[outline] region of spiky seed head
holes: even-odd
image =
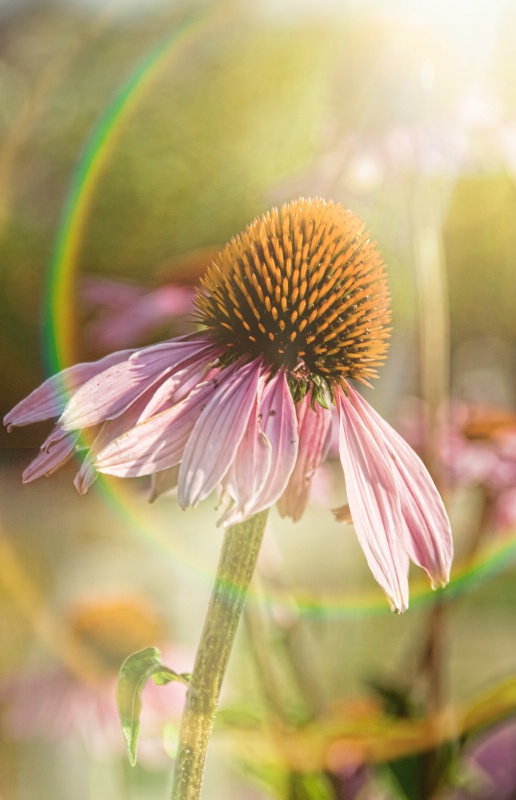
[[[390,300],[384,263],[378,250],[359,218],[339,204],[319,199],[299,199],[255,219],[240,235],[233,237],[218,254],[201,280],[201,289],[195,300],[199,320],[225,348],[230,358],[262,356],[274,368],[286,367],[290,375],[290,386],[301,396],[309,389],[323,386],[331,392],[332,384],[354,379],[367,383],[385,358],[390,320]]]

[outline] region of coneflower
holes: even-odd
[[[450,527],[442,501],[423,463],[399,435],[368,405],[349,381],[368,383],[386,356],[390,317],[389,294],[383,260],[360,220],[343,206],[322,200],[300,199],[258,218],[224,247],[207,269],[195,300],[200,331],[136,351],[122,351],[97,362],[77,365],[51,378],[7,414],[5,425],[22,425],[61,414],[56,427],[24,474],[25,481],[56,471],[89,436],[89,450],[75,481],[78,489],[85,492],[99,471],[123,477],[153,475],[161,487],[177,481],[180,506],[194,506],[219,486],[228,500],[220,522],[226,526],[241,522],[279,501],[280,512],[298,519],[308,500],[311,479],[327,452],[333,405],[339,417],[339,447],[351,517],[371,570],[395,609],[402,612],[408,605],[408,568],[410,559],[423,568],[435,586],[447,582],[453,552]]]

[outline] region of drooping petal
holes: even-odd
[[[171,492],[177,488],[179,473],[179,466],[178,464],[172,467],[152,474],[151,477],[151,486],[148,498],[149,502],[153,502],[161,495]]]
[[[97,477],[97,471],[94,464],[96,455],[110,443],[135,426],[144,410],[154,395],[152,388],[139,398],[123,413],[114,419],[104,422],[92,443],[74,480],[74,485],[80,494],[85,494]]]
[[[234,510],[229,510],[220,521],[225,525],[233,524],[272,506],[283,493],[294,468],[298,450],[298,441],[297,422],[295,406],[289,389],[285,371],[280,369],[276,374],[265,386],[258,407],[258,415],[262,432],[270,446],[270,467],[262,489],[247,506],[245,514],[230,513]]]
[[[441,498],[426,468],[420,458],[397,432],[371,408],[361,395],[349,386],[349,402],[355,409],[364,423],[375,437],[382,440],[391,461],[391,467],[397,483],[402,513],[405,524],[403,528],[405,545],[410,559],[427,573],[434,587],[447,584],[453,556],[453,543],[450,523]]]
[[[176,405],[137,424],[98,452],[94,464],[97,471],[122,477],[135,477],[149,474],[170,468],[181,461],[186,443],[202,411],[215,390],[215,385],[212,379],[204,382],[191,392],[189,396]]]
[[[310,496],[311,480],[324,458],[330,443],[331,412],[318,404],[312,406],[311,394],[307,394],[303,400],[296,407],[299,441],[298,453],[295,466],[285,490],[278,502],[279,513],[283,516],[290,516],[295,522],[302,517]]]
[[[205,354],[203,353],[196,359],[192,361],[186,366],[165,379],[162,383],[153,388],[148,401],[144,406],[137,421],[142,422],[167,408],[180,402],[184,399],[199,385],[208,379],[212,372],[214,377],[220,370],[216,369],[210,371],[207,367]]]
[[[58,422],[63,429],[70,431],[90,427],[115,418],[121,414],[147,390],[166,377],[168,371],[163,371],[156,373],[150,370],[147,374],[142,370],[136,370],[129,360],[106,370],[83,385],[72,397]]]
[[[271,466],[271,448],[270,443],[262,431],[260,423],[258,397],[261,392],[261,387],[259,386],[247,426],[233,461],[223,481],[224,489],[235,502],[228,510],[221,521],[227,524],[232,524],[246,515],[247,509],[253,502],[262,490]]]
[[[131,357],[131,361],[137,364],[143,363],[146,367],[151,367],[157,371],[164,369],[177,358],[182,359],[191,347],[191,354],[194,355],[199,352],[204,348],[213,350],[218,353],[222,351],[221,347],[213,344],[213,342],[205,333],[197,332],[196,333],[174,337],[173,339],[161,342],[135,351]]]
[[[28,483],[44,475],[50,476],[68,461],[72,456],[80,433],[66,434],[55,429],[42,446],[40,452],[24,471],[22,475],[22,483]]]
[[[268,383],[265,388],[260,403],[259,410],[263,432],[271,444],[271,468],[265,485],[259,500],[254,509],[253,514],[268,507],[277,501],[283,492],[293,471],[297,456],[299,440],[295,405],[289,388],[285,371],[281,369]]]
[[[9,429],[14,426],[22,426],[59,416],[64,409],[72,394],[82,385],[95,376],[116,364],[128,359],[135,350],[124,350],[112,354],[94,362],[81,363],[65,369],[48,379],[7,413],[4,418],[4,423]]]
[[[179,504],[184,508],[190,505],[194,506],[208,495],[222,479],[231,465],[246,429],[256,396],[260,378],[261,360],[256,359],[243,366],[239,365],[227,378],[223,370],[218,378],[220,382],[196,423],[186,445],[180,471],[178,489]]]
[[[346,482],[347,497],[355,529],[369,566],[374,576],[389,598],[394,609],[402,613],[408,606],[408,558],[403,541],[403,524],[398,489],[387,451],[381,440],[372,433],[343,392],[335,392],[340,421],[340,454]]]
[[[204,339],[176,340],[139,351],[131,358],[106,370],[81,386],[70,400],[63,413],[59,423],[64,430],[72,430],[89,427],[114,418],[123,412],[150,387],[163,380],[172,372],[178,371],[191,360],[205,359],[207,364],[212,357],[213,345]]]

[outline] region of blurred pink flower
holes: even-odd
[[[371,570],[397,610],[407,608],[409,559],[424,569],[435,586],[447,582],[452,555],[451,530],[441,499],[422,462],[394,430],[380,418],[351,385],[351,378],[367,383],[386,354],[390,311],[384,264],[358,218],[338,205],[320,200],[298,200],[257,220],[224,247],[205,275],[195,305],[205,330],[136,351],[123,351],[91,364],[78,364],[51,378],[8,413],[3,421],[10,427],[61,415],[37,458],[23,473],[24,482],[55,471],[86,441],[89,451],[74,483],[84,493],[99,472],[125,477],[168,473],[170,481],[159,481],[162,489],[177,481],[180,506],[194,506],[220,486],[227,502],[221,518],[223,525],[235,524],[280,501],[280,513],[299,519],[308,501],[311,481],[329,446],[333,401],[339,417],[339,449],[352,519]]]
[[[435,439],[435,451],[440,463],[445,471],[446,479],[452,486],[466,488],[479,485],[484,491],[489,505],[489,521],[498,531],[507,530],[516,527],[516,414],[507,409],[470,405],[455,401],[440,413]],[[400,430],[415,449],[419,450],[422,445],[423,422],[425,410],[421,403],[413,404],[406,409],[399,422]]]
[[[437,800],[513,800],[516,796],[516,723],[514,719],[509,719],[490,730],[482,732],[473,737],[466,747],[459,763],[460,773],[460,787],[446,789],[438,795]]]
[[[84,326],[84,340],[89,350],[108,352],[115,348],[146,344],[157,336],[174,336],[190,332],[192,328],[194,288],[207,266],[219,251],[212,246],[208,246],[166,260],[159,265],[153,278],[154,285],[141,285],[123,280],[91,275],[82,278],[79,288],[80,298],[89,313]]]
[[[115,599],[85,601],[73,611],[69,623],[75,635],[89,650],[101,668],[89,680],[72,672],[64,666],[33,668],[0,686],[0,696],[4,702],[3,725],[6,733],[12,740],[39,740],[57,741],[75,737],[95,758],[106,759],[125,755],[126,749],[116,702],[118,670],[124,658],[134,650],[162,643],[161,660],[178,673],[192,671],[194,656],[181,646],[172,646],[163,641],[163,631],[159,629],[155,617],[141,599],[134,596]],[[149,680],[142,692],[141,735],[138,747],[139,761],[148,767],[157,768],[164,765],[168,757],[164,745],[164,730],[175,723],[179,726],[186,690],[184,685],[176,682],[160,687]]]
[[[95,316],[87,324],[85,330],[85,340],[103,351],[134,344],[145,340],[148,336],[173,323],[176,332],[182,321],[184,330],[186,316],[192,313],[194,292],[193,287],[170,283],[156,288],[148,289],[138,285],[99,277],[90,276],[82,281],[81,298],[94,312]]]
[[[97,685],[86,683],[63,668],[23,674],[8,685],[9,697],[4,722],[7,735],[14,740],[35,740],[59,741],[71,737],[80,741],[95,758],[106,759],[125,755],[126,747],[121,728],[116,702],[117,674],[113,674]],[[175,723],[179,727],[186,689],[176,682],[159,688],[150,679],[142,693],[141,736],[138,747],[138,761],[149,768],[164,766],[168,757],[164,746],[165,726]],[[180,671],[181,652],[170,650],[162,653],[163,662],[172,664],[176,671]],[[193,659],[188,667],[191,671]]]

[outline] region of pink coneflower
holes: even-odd
[[[127,282],[99,277],[90,276],[82,282],[81,299],[92,309],[92,317],[87,324],[84,338],[103,353],[115,347],[125,347],[136,341],[149,341],[146,337],[173,321],[186,317],[192,310],[194,288],[171,283],[156,287],[148,288]],[[180,331],[174,325],[174,331],[168,330],[169,334]]]
[[[484,498],[483,522],[495,531],[503,533],[512,530],[516,525],[516,416],[514,412],[503,408],[484,405],[473,405],[455,401],[441,411],[434,437],[435,452],[448,484],[455,489],[480,489]],[[422,447],[422,434],[426,407],[416,402],[412,408],[407,408],[400,421],[402,432],[417,451]]]
[[[70,631],[90,653],[97,668],[88,679],[87,673],[79,676],[63,665],[23,672],[0,687],[0,694],[5,705],[3,719],[5,733],[14,740],[31,740],[62,741],[71,737],[81,742],[95,757],[104,759],[125,755],[126,745],[122,734],[116,700],[118,670],[125,658],[134,651],[159,644],[162,649],[162,659],[178,672],[190,672],[194,656],[179,646],[172,646],[167,643],[161,621],[142,597],[128,595],[123,597],[84,600],[73,609],[67,621]],[[161,767],[168,762],[163,742],[165,726],[179,726],[186,690],[182,684],[175,682],[165,686],[157,686],[150,679],[144,688],[141,721],[142,736],[139,745],[139,760],[149,767]]]
[[[424,465],[406,443],[369,406],[349,381],[369,382],[386,355],[390,314],[385,265],[359,219],[337,203],[300,199],[258,218],[226,245],[209,266],[195,300],[201,331],[139,350],[116,353],[97,362],[77,365],[50,379],[19,404],[4,419],[10,428],[61,414],[42,451],[24,473],[25,482],[57,470],[87,438],[89,451],[75,481],[78,489],[86,492],[97,471],[123,477],[157,474],[162,487],[164,470],[178,486],[179,505],[195,506],[219,486],[227,502],[220,522],[227,526],[246,519],[282,499],[281,513],[297,518],[308,500],[311,478],[324,457],[329,441],[332,403],[339,416],[340,452],[352,519],[371,570],[397,611],[407,608],[409,559],[424,568],[434,585],[447,582],[452,554],[451,531],[442,501]]]
[[[147,343],[163,336],[176,336],[191,330],[192,305],[196,286],[201,276],[220,248],[208,246],[166,260],[158,267],[152,284],[144,285],[121,279],[107,278],[90,274],[81,279],[79,294],[88,311],[88,318],[84,328],[84,340],[90,349],[92,344],[96,354],[109,352],[114,349]]]

